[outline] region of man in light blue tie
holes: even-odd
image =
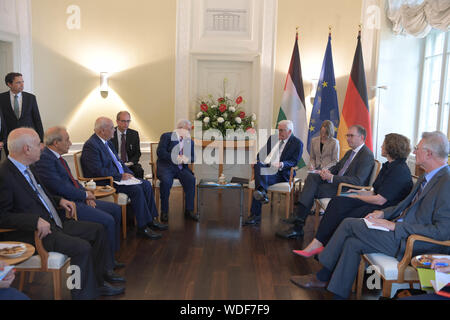
[[[283,231],[278,231],[276,235],[285,239],[296,238],[303,236],[303,226],[309,213],[310,213],[315,198],[330,198],[336,195],[339,184],[343,182],[355,185],[367,185],[374,165],[374,157],[372,151],[365,145],[366,133],[365,128],[359,125],[354,125],[349,128],[346,137],[347,142],[350,148],[351,148],[337,164],[329,169],[324,169],[317,173],[309,173],[305,181],[305,184],[299,198],[299,204],[294,217],[287,222],[295,225]]]
[[[161,238],[161,234],[155,233],[151,230],[167,230],[168,226],[158,222],[158,214],[154,199],[154,194],[151,185],[147,180],[137,179],[133,176],[133,172],[120,160],[115,149],[110,140],[114,135],[114,125],[111,119],[104,117],[99,117],[95,123],[95,132],[85,143],[82,150],[81,163],[85,177],[103,177],[112,176],[115,182],[127,182],[136,179],[137,184],[127,185],[114,184],[117,192],[127,194],[131,200],[131,206],[136,218],[138,230],[136,235],[153,240]],[[109,182],[105,180],[103,181],[97,181],[97,185],[105,185]]]

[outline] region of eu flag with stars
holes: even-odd
[[[333,63],[331,43],[331,33],[328,38],[328,42],[323,63],[319,81],[318,83],[315,97],[309,125],[307,149],[310,154],[311,143],[313,137],[319,136],[322,123],[325,120],[331,120],[337,129],[339,125],[339,111]]]

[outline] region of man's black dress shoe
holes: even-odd
[[[99,288],[99,294],[102,296],[111,296],[123,294],[125,292],[125,288],[123,287],[116,287],[111,285],[105,281],[104,281],[102,286],[100,287]]]
[[[150,228],[146,227],[147,228],[139,228],[137,231],[137,236],[144,237],[152,240],[156,240],[161,238],[162,236],[163,235],[153,232]]]
[[[302,237],[304,234],[304,233],[303,229],[297,230],[294,229],[294,227],[292,227],[288,229],[283,231],[278,231],[276,232],[276,236],[286,239],[294,239]]]
[[[256,189],[253,193],[253,195],[254,199],[263,203],[264,204],[265,204],[269,202],[269,200],[265,191],[260,189]]]
[[[104,280],[110,283],[121,283],[126,282],[125,278],[124,278],[118,274],[115,273],[111,270],[104,274]]]
[[[282,222],[288,224],[293,224],[298,223],[304,225],[304,220],[302,219],[300,219],[296,217],[288,217],[290,218],[285,218],[281,219]]]
[[[161,222],[168,222],[168,212],[162,212],[160,218]]]
[[[152,221],[147,224],[147,226],[153,230],[156,230],[163,231],[168,229],[168,225],[166,224],[159,223],[155,217]]]
[[[199,216],[198,212],[196,215],[193,211],[187,210],[185,210],[185,218],[189,218],[193,220],[198,222],[199,220]]]
[[[114,269],[118,269],[123,268],[126,266],[125,263],[117,262],[119,261],[114,260]]]
[[[253,225],[259,225],[261,221],[261,216],[251,215],[248,219],[244,221],[242,225],[244,226]]]

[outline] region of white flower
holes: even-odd
[[[222,115],[225,120],[228,116],[227,112],[224,112],[226,113],[222,113],[224,114]]]
[[[254,112],[252,115],[252,120],[255,121],[256,119],[256,115]]]
[[[211,109],[217,108],[217,105],[213,105],[212,104]]]
[[[209,123],[210,119],[209,117],[205,117],[203,120],[204,123]]]
[[[234,112],[237,110],[233,107],[229,107],[229,111]]]
[[[224,122],[224,118],[220,117],[217,119],[218,124],[219,123],[223,123]]]
[[[241,119],[240,117],[236,117],[235,120],[236,123],[240,124],[242,120]]]
[[[229,99],[231,98],[230,94],[226,93],[225,96],[228,100]]]
[[[254,128],[255,124],[255,122],[253,120],[251,123],[251,127]]]
[[[197,115],[197,119],[201,117],[203,114],[203,112],[199,112]]]

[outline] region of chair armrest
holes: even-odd
[[[77,221],[78,219],[77,215],[77,211],[75,202],[71,201],[72,205],[73,203],[74,212],[72,214],[67,210],[65,210],[65,215],[67,219],[72,219]]]
[[[111,176],[107,176],[105,177],[94,177],[90,178],[82,177],[78,178],[78,180],[83,181],[89,181],[91,180],[96,181],[109,180],[109,183],[111,187],[115,187],[113,185],[113,177]]]
[[[47,250],[44,247],[42,241],[39,237],[38,235],[38,231],[35,231],[34,239],[35,245],[36,250],[39,255],[41,259],[41,267],[42,271],[47,271],[48,269],[48,258],[49,254]]]
[[[399,262],[398,267],[398,279],[401,283],[404,279],[404,272],[406,268],[410,263],[411,261],[414,243],[415,241],[419,241],[431,243],[439,245],[448,246],[450,247],[450,240],[443,241],[435,240],[431,238],[415,234],[408,236],[405,252],[403,257],[401,261]]]
[[[360,189],[360,190],[364,189],[369,190],[373,187],[369,186],[362,186],[354,185],[342,182],[338,186],[337,194],[335,195],[339,196],[341,193],[342,192],[342,188],[345,187],[356,189]]]

